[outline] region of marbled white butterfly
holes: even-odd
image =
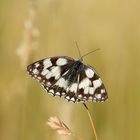
[[[102,102],[106,100],[108,97],[105,87],[102,80],[101,79],[94,69],[90,66],[82,63],[82,57],[78,60],[73,60],[75,59],[65,56],[58,56],[56,57],[52,57],[43,59],[33,63],[28,66],[27,69],[28,73],[35,79],[39,81],[46,91],[50,94],[54,96],[58,96],[63,97],[69,101],[71,101],[75,103],[79,102],[88,101]]]

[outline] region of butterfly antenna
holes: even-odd
[[[78,45],[77,41],[74,41],[76,46],[77,47],[80,58],[82,61],[82,58],[80,50],[78,46]]]
[[[82,58],[96,51],[100,50],[100,48],[98,48],[94,50],[82,56],[81,55],[81,59],[84,59]]]

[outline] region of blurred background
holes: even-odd
[[[100,140],[140,140],[140,134],[140,53],[140,1],[136,0],[123,1],[113,0],[104,0],[69,0],[19,0],[1,0],[0,4],[0,86],[0,140],[66,140],[73,140],[74,138],[70,136],[65,136],[59,135],[48,126],[45,122],[52,116],[57,116],[67,124],[71,130],[81,137],[84,140],[93,140],[94,138],[89,122],[87,114],[82,104],[77,104],[69,103],[58,97],[54,98],[46,93],[37,81],[33,80],[26,72],[26,66],[35,61],[49,56],[66,55],[78,59],[79,57],[77,49],[75,46],[74,41],[78,42],[82,55],[99,47],[102,50],[86,56],[83,61],[93,66],[102,78],[106,86],[109,97],[108,101],[104,103],[95,103],[89,102],[87,104],[91,112],[99,139]]]

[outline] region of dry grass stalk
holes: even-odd
[[[71,135],[77,139],[78,140],[83,140],[81,138],[77,137],[78,136],[74,134],[65,123],[61,121],[56,117],[50,117],[48,121],[47,122],[48,125],[59,134],[62,135]]]
[[[50,117],[47,123],[50,127],[58,132],[58,134],[65,135],[71,135],[72,132],[71,131],[64,122],[60,121],[57,117]]]
[[[21,44],[17,49],[16,52],[19,57],[21,62],[21,66],[25,67],[29,62],[31,58],[33,51],[36,50],[37,46],[37,39],[39,35],[39,31],[36,27],[35,25],[36,9],[36,5],[34,4],[32,4],[29,9],[28,16],[28,17],[25,21],[24,25],[24,29],[23,38]]]

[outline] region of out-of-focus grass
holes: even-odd
[[[73,0],[69,1],[63,0],[59,1],[53,0],[48,0],[44,1],[38,1],[37,25],[40,31],[39,48],[34,54],[34,61],[46,57],[60,55],[67,55],[78,59],[78,53],[74,44],[74,40],[78,41],[82,54],[101,47],[101,51],[87,56],[84,60],[85,62],[94,66],[104,81],[109,95],[109,100],[105,103],[101,104],[95,103],[88,103],[89,107],[93,113],[95,125],[97,130],[98,136],[100,140],[125,140],[139,140],[140,136],[140,119],[139,121],[140,113],[139,107],[140,105],[139,99],[140,85],[139,87],[140,79],[140,59],[139,55],[140,51],[140,10],[139,8],[140,2],[135,0],[125,1],[113,1],[109,0],[105,1],[90,1]],[[21,70],[19,58],[16,56],[15,51],[21,42],[24,22],[27,16],[28,6],[28,1],[8,0],[2,0],[0,3],[0,69],[1,76],[0,81],[0,140],[34,140],[43,139],[41,140],[52,139],[56,140],[61,137],[53,133],[45,124],[46,120],[51,116],[59,116],[69,126],[84,139],[94,139],[91,131],[87,115],[82,105],[78,104],[67,103],[61,99],[52,97],[46,94],[39,85],[26,74],[26,68]],[[65,136],[63,139],[67,139]]]

